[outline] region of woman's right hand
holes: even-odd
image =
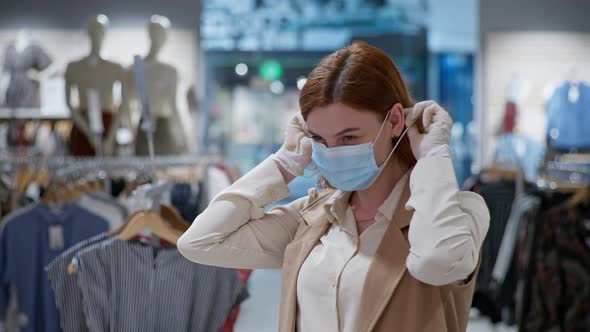
[[[284,142],[282,146],[272,157],[282,168],[294,177],[303,175],[305,169],[311,162],[312,147],[311,146],[311,139],[305,129],[305,122],[300,112],[297,112],[290,120],[285,131]]]

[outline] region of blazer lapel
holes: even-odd
[[[371,331],[374,327],[382,313],[392,297],[397,286],[406,271],[406,259],[409,253],[409,244],[402,232],[403,227],[408,226],[413,212],[405,210],[405,204],[410,196],[410,192],[408,183],[406,183],[404,191],[397,205],[394,217],[382,239],[369,269],[363,288],[361,302],[357,319],[357,331]]]
[[[285,253],[282,271],[282,288],[279,323],[279,331],[284,332],[290,332],[295,331],[297,315],[297,282],[300,269],[304,262],[331,224],[322,209],[311,209],[307,214],[303,213],[302,216],[304,220],[301,224],[294,239],[286,248]]]

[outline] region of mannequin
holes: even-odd
[[[154,140],[155,154],[162,155],[182,154],[187,151],[186,135],[180,121],[178,108],[176,102],[178,78],[177,70],[171,65],[161,62],[158,58],[162,48],[165,44],[167,39],[167,33],[170,28],[170,22],[165,16],[153,15],[148,24],[148,30],[151,46],[148,53],[143,59],[145,83],[149,101],[149,105],[155,125]],[[136,155],[142,155],[149,154],[146,134],[140,129],[138,121],[139,103],[134,69],[132,66],[127,73],[128,83],[125,88],[124,107],[127,114],[127,121],[131,128],[136,133]]]
[[[98,15],[90,20],[88,27],[88,33],[91,44],[90,54],[82,59],[69,63],[67,67],[65,76],[66,84],[66,101],[69,108],[74,125],[71,136],[70,148],[72,155],[95,155],[98,147],[102,145],[102,150],[105,155],[112,155],[116,132],[119,122],[118,107],[115,103],[116,97],[112,91],[117,82],[122,84],[124,79],[124,70],[121,65],[107,60],[101,56],[101,52],[106,30],[109,24],[109,19],[104,15]],[[104,129],[102,140],[97,138],[91,131],[88,114],[89,103],[88,96],[90,91],[98,93],[99,106],[102,111],[102,117]],[[79,103],[75,105],[73,95],[77,91]]]
[[[29,31],[25,29],[18,31],[15,41],[6,48],[4,67],[4,71],[8,73],[6,83],[5,103],[7,107],[16,108],[40,107],[39,94],[39,86],[38,77],[31,77],[30,72],[33,68],[37,73],[45,70],[52,64],[52,60],[40,46],[33,42]]]

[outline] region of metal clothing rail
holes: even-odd
[[[178,156],[140,157],[109,157],[105,158],[89,157],[8,157],[0,157],[0,164],[5,165],[19,166],[42,167],[51,168],[75,165],[79,167],[87,167],[87,168],[99,166],[110,167],[122,167],[147,166],[153,165],[157,167],[178,166],[196,164],[202,165],[203,164],[218,163],[222,161],[221,156],[217,155],[189,156],[185,154]]]
[[[90,172],[97,172],[98,177],[106,180],[109,173],[118,171],[131,170],[137,171],[141,173],[154,175],[154,170],[164,170],[168,168],[183,166],[207,166],[211,164],[220,163],[224,160],[219,155],[197,156],[185,156],[145,157],[96,158],[90,157],[64,157],[42,158],[26,158],[22,157],[12,158],[0,158],[0,168],[3,173],[12,174],[23,168],[45,170],[51,173],[54,180],[61,179],[65,180],[82,176]]]

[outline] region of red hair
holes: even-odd
[[[389,56],[381,50],[366,43],[356,42],[325,57],[311,72],[302,90],[299,101],[302,114],[305,120],[315,107],[325,107],[334,103],[341,103],[357,110],[374,112],[385,118],[386,113],[398,102],[405,108],[415,105],[404,83],[399,70]],[[416,160],[412,152],[409,140],[406,135],[395,152],[400,161],[410,168],[416,164]]]

